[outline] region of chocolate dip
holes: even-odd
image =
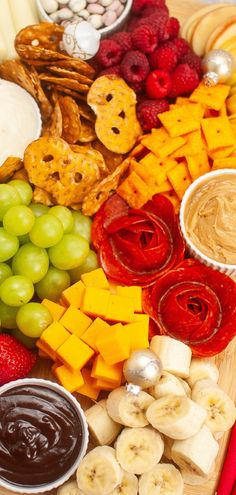
[[[70,469],[76,460],[81,449],[82,437],[82,427],[80,419],[76,410],[69,401],[58,393],[48,388],[35,385],[27,385],[12,388],[3,393],[0,397],[0,478],[17,485],[32,486],[43,485],[58,479]]]
[[[186,205],[185,222],[186,232],[189,238],[193,243],[203,254],[216,261],[228,264],[236,264],[236,176],[227,174],[216,176],[197,189],[191,197]]]

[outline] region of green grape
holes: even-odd
[[[24,234],[26,235],[18,236],[18,238],[20,245],[23,245],[30,242],[29,234]]]
[[[27,181],[15,179],[15,180],[10,181],[9,184],[15,188],[19,194],[21,199],[21,203],[24,205],[29,205],[31,201],[33,193],[32,189],[30,185]]]
[[[89,243],[82,237],[78,235],[65,234],[59,243],[48,249],[49,258],[52,264],[57,268],[64,270],[70,270],[78,266],[83,263],[87,256],[89,252]]]
[[[55,245],[62,239],[63,235],[63,228],[62,224],[60,220],[54,216],[49,214],[45,214],[40,217],[36,218],[35,223],[29,235],[31,242],[40,247],[44,248],[48,248]]]
[[[1,326],[7,329],[12,329],[16,328],[17,324],[16,323],[16,316],[19,308],[17,307],[12,307],[5,304],[4,302],[0,301],[0,326]]]
[[[35,338],[29,337],[23,334],[18,328],[14,328],[11,333],[11,335],[24,344],[27,348],[32,349],[34,348],[37,340],[37,338]]]
[[[69,271],[72,283],[75,283],[81,279],[81,275],[96,269],[99,268],[99,265],[96,253],[94,251],[90,250],[88,254],[88,255],[83,263],[77,267]]]
[[[20,331],[25,335],[33,338],[40,337],[43,331],[52,323],[53,319],[50,312],[46,307],[39,303],[32,302],[27,304],[26,304],[19,309],[16,319],[17,325]]]
[[[58,205],[56,206],[51,207],[49,213],[53,215],[58,218],[61,222],[63,226],[64,233],[70,233],[73,227],[74,223],[74,222],[71,210],[70,211],[68,207]]]
[[[35,222],[35,217],[31,209],[23,204],[18,206],[14,206],[9,209],[5,214],[3,218],[3,225],[6,231],[11,234],[17,236],[26,234],[30,232]]]
[[[46,274],[48,270],[49,264],[49,260],[48,255],[46,250],[35,245],[31,243],[28,243],[21,246],[18,251],[15,255],[12,261],[12,270],[15,275],[23,275],[30,279],[34,284],[40,281]]]
[[[21,204],[21,199],[19,194],[15,188],[7,184],[0,184],[0,220],[2,220],[5,214],[10,207]]]
[[[36,218],[37,218],[48,213],[49,213],[50,210],[48,206],[36,203],[31,203],[29,206],[30,208],[33,212]]]
[[[70,277],[67,271],[61,270],[51,266],[48,271],[44,278],[36,284],[35,289],[37,295],[41,300],[45,298],[55,302],[59,300],[61,294],[65,289],[69,287],[71,283],[70,281]]]
[[[0,263],[0,285],[6,279],[12,275],[12,271],[10,266],[8,264],[4,263]]]
[[[19,241],[17,237],[10,234],[3,228],[0,228],[0,262],[3,262],[8,260],[14,256],[18,249],[19,245]]]
[[[16,275],[17,276],[12,276],[8,278],[1,284],[0,289],[0,297],[4,303],[10,306],[16,306],[18,307],[23,305],[30,301],[34,293],[34,287],[32,282],[28,278],[24,276]]]
[[[72,211],[72,215],[74,220],[74,224],[73,228],[71,232],[73,234],[78,234],[83,237],[90,243],[91,239],[91,231],[92,221],[90,217],[85,216],[79,211]]]

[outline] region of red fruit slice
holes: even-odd
[[[123,284],[146,286],[154,283],[156,279],[178,264],[183,259],[185,247],[176,216],[171,202],[159,193],[141,209],[132,209],[115,193],[103,205],[95,216],[92,228],[92,242],[99,255],[100,264],[109,278]]]
[[[163,335],[168,335],[190,345],[194,354],[198,356],[212,356],[222,351],[236,334],[236,283],[229,277],[192,259],[186,259],[175,268],[162,277],[150,288],[144,290],[143,297],[144,311],[150,315],[156,323],[158,331]]]

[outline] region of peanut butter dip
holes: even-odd
[[[236,264],[236,175],[225,174],[215,177],[207,182],[192,195],[186,207],[185,221],[186,231],[189,238],[193,243],[203,254],[216,261],[228,264]]]

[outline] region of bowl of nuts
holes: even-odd
[[[69,22],[79,22],[86,21],[90,23],[94,28],[98,30],[102,38],[109,36],[115,32],[120,31],[127,20],[132,6],[132,0],[36,0],[39,16],[42,21],[51,22],[64,25]]]

